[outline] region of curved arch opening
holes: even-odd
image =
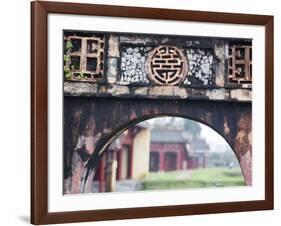
[[[179,116],[155,115],[147,117],[135,119],[112,133],[113,135],[100,151],[100,160],[96,168],[92,188],[92,192],[112,192],[153,190],[174,189],[203,188],[237,186],[245,186],[243,174],[236,156],[226,139],[216,131],[205,124]]]

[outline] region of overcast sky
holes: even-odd
[[[201,134],[203,139],[204,137],[207,143],[208,143],[210,147],[210,151],[215,152],[220,152],[225,150],[226,149],[231,149],[230,147],[223,137],[214,130],[207,126],[203,124],[199,123],[201,128]]]

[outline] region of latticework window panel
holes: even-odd
[[[68,80],[81,81],[96,81],[103,77],[104,65],[104,37],[94,37],[96,36],[89,37],[85,37],[73,35],[74,36],[69,36],[64,38],[65,48],[65,58],[64,60],[65,76]]]
[[[252,82],[252,46],[248,45],[230,45],[229,47],[228,74],[228,80],[229,84],[251,84]]]

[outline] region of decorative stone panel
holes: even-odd
[[[252,62],[252,41],[247,39],[181,36],[165,35],[120,33],[83,31],[64,31],[64,75],[65,81],[64,85],[65,95],[72,96],[142,98],[177,99],[205,99],[219,101],[242,101],[251,102]]]
[[[186,81],[185,79],[184,84],[189,85],[199,85],[210,86],[214,84],[214,71],[213,67],[214,61],[214,57],[212,51],[209,49],[201,49],[197,48],[199,49],[187,49],[186,52],[187,57],[189,65],[189,72],[188,70]]]
[[[123,85],[132,84],[149,84],[149,81],[147,77],[147,70],[145,64],[149,51],[153,48],[149,46],[132,46],[122,45],[121,50],[121,63],[120,67],[121,71],[121,76],[119,82],[119,84],[125,84]]]
[[[195,48],[193,49],[185,47],[184,49],[173,46],[169,48],[176,48],[179,57],[174,59],[163,59],[152,57],[155,53],[155,52],[163,47],[162,45],[157,47],[147,46],[146,47],[139,45],[133,46],[122,45],[121,56],[121,65],[120,67],[121,75],[118,83],[125,85],[150,85],[148,84],[157,85],[182,85],[187,86],[191,85],[200,86],[210,86],[214,85],[214,55],[210,49],[203,49]],[[163,74],[164,73],[170,73],[171,78],[167,80]],[[173,68],[169,68],[173,60],[173,65],[180,64]],[[161,71],[161,77],[156,71]],[[171,76],[175,72],[175,78]],[[169,54],[164,56],[164,57],[168,57]],[[174,69],[173,73],[171,69]]]
[[[187,62],[186,58],[183,53],[182,50],[174,46],[160,46],[153,49],[149,54],[148,58],[146,62],[147,65],[149,78],[154,82],[159,85],[176,85],[181,83],[185,79],[188,68]]]

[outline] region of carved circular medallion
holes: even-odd
[[[178,84],[183,81],[186,77],[188,68],[187,60],[182,51],[178,48],[174,46],[160,46],[155,48],[149,53],[148,58],[146,63],[148,71],[149,78],[157,84],[160,85],[174,85]]]

